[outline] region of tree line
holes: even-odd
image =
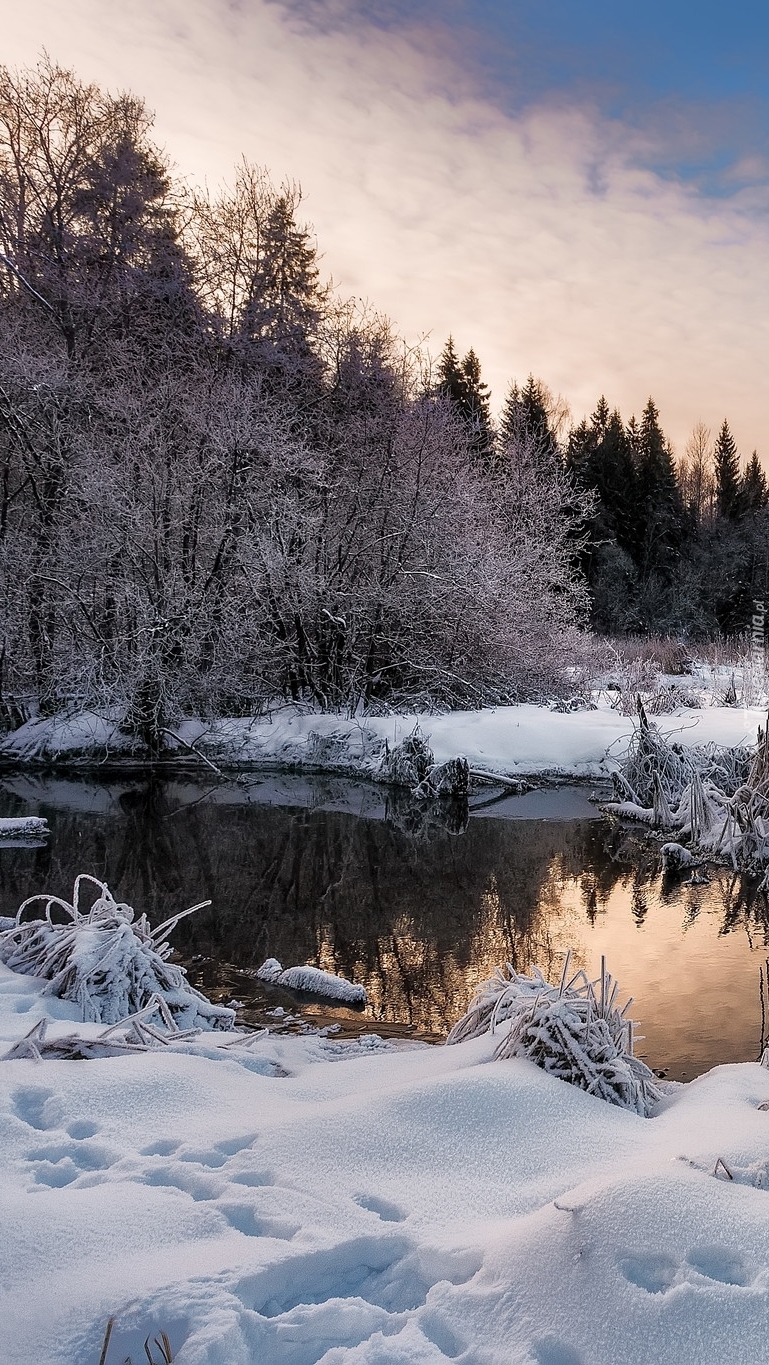
[[[321,258],[297,188],[244,161],[221,194],[196,189],[171,171],[141,98],[106,93],[46,59],[31,71],[0,70],[0,725],[17,724],[31,705],[47,713],[78,705],[118,710],[127,729],[159,748],[168,724],[181,714],[251,713],[282,699],[330,709],[474,705],[552,695],[565,687],[566,667],[584,657],[587,624],[600,632],[677,632],[692,637],[746,630],[756,598],[767,598],[768,488],[756,453],[743,469],[726,421],[715,440],[700,426],[677,463],[653,402],[627,422],[601,398],[592,417],[570,427],[568,410],[538,379],[511,386],[496,424],[475,351],[460,358],[450,338],[435,366],[423,351],[403,345],[385,318],[338,295],[321,277]]]
[[[601,397],[592,416],[568,428],[565,404],[555,400],[545,384],[531,376],[522,388],[514,383],[509,389],[499,423],[492,422],[489,390],[482,380],[479,360],[472,349],[461,361],[450,338],[439,360],[439,382],[461,415],[475,459],[493,469],[505,448],[522,440],[534,447],[541,472],[564,471],[574,487],[593,497],[580,559],[590,593],[590,622],[596,631],[607,634],[672,633],[690,639],[747,633],[757,602],[769,598],[769,486],[756,450],[743,464],[726,418],[715,438],[701,422],[694,428],[683,457],[677,461],[661,427],[658,409],[650,397],[639,422],[632,416],[628,422]]]
[[[79,705],[117,710],[125,727],[159,748],[168,725],[179,714],[250,713],[281,699],[352,711],[388,706],[471,705],[553,693],[579,648],[590,599],[583,565],[596,499],[560,458],[546,458],[543,434],[520,423],[485,451],[482,412],[467,414],[421,352],[404,347],[384,318],[342,298],[322,281],[317,244],[302,215],[300,190],[243,161],[221,194],[195,189],[175,175],[153,139],[151,118],[140,98],[106,93],[46,59],[31,71],[0,70],[0,716],[12,726],[31,704],[48,713]]]

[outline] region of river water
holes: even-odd
[[[603,954],[645,1036],[636,1051],[671,1079],[688,1079],[718,1063],[757,1059],[764,1025],[759,980],[769,952],[769,916],[764,896],[723,870],[707,886],[662,885],[655,848],[644,849],[600,818],[584,787],[545,789],[519,797],[475,796],[469,813],[427,814],[399,795],[342,780],[266,774],[215,785],[137,777],[115,783],[13,774],[0,779],[0,815],[43,814],[52,834],[42,847],[0,847],[0,914],[9,915],[34,891],[54,892],[69,898],[76,873],[85,871],[107,882],[114,894],[156,922],[207,897],[213,905],[179,924],[172,939],[192,981],[217,1000],[242,1002],[241,1021],[280,1023],[276,1008],[316,1026],[336,1025],[342,1033],[402,1034],[439,1042],[462,1013],[480,982],[506,960],[523,972],[538,964],[550,979],[559,977],[565,951],[594,977]],[[362,1013],[295,998],[262,985],[253,974],[267,956],[285,965],[311,963],[365,984],[370,1003]]]

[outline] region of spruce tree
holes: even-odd
[[[449,336],[438,362],[438,392],[457,402],[462,402],[464,394],[461,377],[460,364],[454,345],[453,337]]]
[[[675,566],[677,551],[686,529],[686,521],[671,450],[660,425],[658,409],[650,397],[638,426],[633,422],[628,429],[628,437],[634,452],[637,515],[632,533],[634,557],[643,578],[655,573],[668,580]]]
[[[631,445],[619,412],[610,410],[606,399],[602,396],[590,420],[584,421],[570,433],[566,456],[566,468],[581,486],[597,494],[596,510],[588,528],[589,541],[581,563],[589,583],[592,601],[592,623],[596,629],[611,632],[623,631],[632,622],[636,575],[630,552],[632,546],[636,499],[635,473]]]
[[[547,393],[542,382],[530,374],[524,387],[520,389],[516,383],[512,383],[505,401],[499,429],[499,443],[503,450],[518,440],[531,441],[544,468],[560,465],[560,452],[548,418]]]
[[[769,505],[769,486],[756,451],[754,450],[745,470],[741,483],[740,494],[740,499],[747,514],[758,511]]]
[[[449,337],[439,360],[438,377],[438,392],[449,398],[456,406],[467,432],[469,447],[472,454],[484,463],[491,463],[494,451],[494,434],[490,411],[490,394],[488,386],[482,379],[479,359],[472,347],[460,362],[454,346],[453,338]]]
[[[716,441],[714,453],[714,462],[716,485],[716,505],[718,515],[733,521],[739,520],[743,511],[739,460],[735,441],[725,418]]]

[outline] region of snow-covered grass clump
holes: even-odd
[[[37,894],[22,902],[14,925],[0,933],[0,958],[11,970],[47,980],[45,993],[78,1004],[83,1022],[116,1024],[140,1012],[156,999],[162,1000],[178,1028],[230,1029],[235,1016],[233,1010],[214,1005],[188,983],[184,969],[167,961],[172,951],[166,939],[181,917],[210,904],[208,900],[171,917],[153,931],[144,914],[136,919],[132,907],[116,902],[105,883],[82,873],[75,881],[72,903],[54,895]],[[88,910],[81,909],[81,893],[85,883],[97,888],[98,896]],[[23,919],[29,907],[43,905],[43,919]],[[51,918],[54,910],[65,916],[63,924]]]
[[[550,1074],[611,1103],[647,1116],[662,1094],[651,1070],[633,1054],[633,1023],[626,1016],[631,1000],[621,1009],[617,1006],[618,983],[612,980],[603,960],[600,982],[592,983],[581,969],[569,979],[570,954],[567,955],[559,985],[553,987],[536,967],[531,977],[517,973],[510,964],[497,969],[493,977],[483,983],[462,1019],[453,1027],[446,1042],[453,1044],[485,1034],[506,1023],[508,1028],[495,1050],[494,1058],[527,1057]]]
[[[351,982],[332,973],[308,965],[291,967],[284,970],[277,959],[272,958],[266,960],[258,971],[256,976],[270,984],[297,991],[303,991],[352,1005],[365,1005],[367,1000],[365,987]]]
[[[664,737],[647,718],[639,702],[639,724],[625,758],[613,778],[619,800],[603,806],[606,812],[674,834],[701,855],[731,862],[735,870],[752,871],[764,868],[769,861],[769,727],[758,730],[758,744],[754,752],[742,746],[726,749],[711,745],[686,749]]]

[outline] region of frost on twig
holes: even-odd
[[[480,988],[465,1014],[452,1029],[446,1043],[453,1044],[497,1030],[503,1024],[509,1025],[494,1053],[495,1059],[518,1056],[530,1059],[549,1073],[609,1102],[647,1116],[662,1094],[651,1070],[633,1054],[633,1022],[626,1017],[631,1000],[621,1009],[616,1004],[618,985],[611,977],[602,958],[601,977],[592,983],[581,969],[569,979],[570,952],[567,955],[559,985],[550,985],[536,967],[532,976],[519,975],[510,964],[498,969]]]
[[[82,873],[75,881],[72,903],[48,894],[33,895],[20,906],[14,926],[0,933],[0,959],[12,970],[47,980],[44,993],[74,1002],[80,1007],[83,1021],[116,1025],[142,1013],[152,1002],[160,1013],[160,1025],[168,1028],[170,1019],[176,1029],[230,1029],[235,1016],[232,1010],[211,1003],[188,983],[184,969],[168,961],[171,951],[167,938],[181,918],[211,903],[207,900],[171,917],[153,931],[145,915],[135,918],[132,907],[115,901],[106,884]],[[88,910],[81,909],[81,890],[86,883],[98,889],[98,896]],[[43,918],[28,920],[23,915],[34,905],[43,907]],[[63,923],[52,920],[54,909],[66,917]]]

